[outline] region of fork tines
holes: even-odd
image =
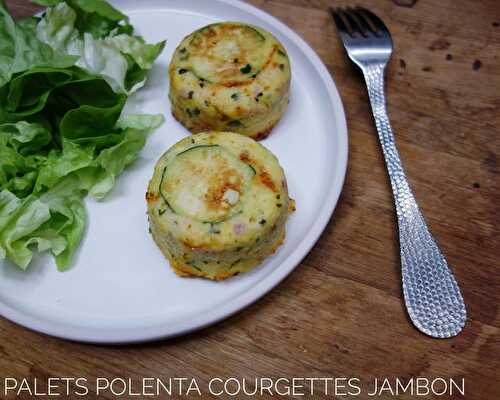
[[[329,10],[339,31],[343,34],[347,34],[352,37],[360,36],[365,37],[381,36],[388,33],[388,31],[385,25],[380,18],[370,11],[362,7],[358,6],[354,8],[350,7],[342,8],[330,8]]]

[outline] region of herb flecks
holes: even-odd
[[[251,72],[252,68],[250,64],[246,64],[244,67],[240,68],[240,70],[243,74],[247,74]]]
[[[196,108],[192,109],[186,108],[186,112],[187,114],[190,118],[198,116],[201,112],[199,108]]]
[[[242,125],[241,121],[237,120],[233,120],[231,121],[230,121],[227,125],[231,127],[241,127],[243,124]]]
[[[182,68],[178,70],[178,72],[180,75],[185,74],[188,70],[184,68]]]
[[[201,269],[197,266],[195,262],[191,261],[187,261],[186,264],[192,267],[201,272]]]
[[[237,101],[239,98],[239,94],[237,93],[233,93],[231,96],[231,98],[235,101]]]
[[[211,223],[210,224],[209,229],[209,233],[212,234],[220,234],[221,232],[217,224]]]
[[[166,211],[166,209],[159,209],[158,211],[158,215],[160,216],[164,214]]]
[[[181,48],[179,51],[180,55],[181,53],[180,60],[183,61],[184,61],[188,59],[189,57],[189,52],[188,54],[186,48]]]

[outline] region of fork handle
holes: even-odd
[[[384,63],[362,67],[368,90],[371,105],[394,197],[399,230],[400,250],[404,299],[411,320],[419,330],[432,337],[445,338],[455,336],[463,329],[466,319],[466,309],[460,290],[444,256],[429,230],[408,183],[395,141],[388,117],[384,89]]]

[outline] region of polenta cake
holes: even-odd
[[[289,213],[294,210],[294,201],[289,199],[285,175],[276,157],[268,150],[252,139],[231,132],[205,132],[185,138],[170,148],[157,162],[146,196],[150,228],[153,238],[177,274],[184,276],[198,276],[216,280],[221,280],[253,268],[276,250],[285,238],[285,226]]]
[[[187,36],[175,50],[169,68],[170,87],[169,96],[174,117],[190,131],[195,133],[212,130],[236,132],[258,140],[266,137],[281,118],[288,105],[291,74],[289,58],[283,45],[270,33],[260,28],[238,22],[224,22],[206,26]]]

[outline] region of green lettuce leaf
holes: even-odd
[[[12,193],[7,190],[0,191],[0,227],[5,226],[11,217],[12,213],[21,205],[21,200],[16,196]]]
[[[19,202],[11,197],[11,193],[3,190],[0,194],[0,202],[7,202],[6,208],[10,210],[0,217],[3,223],[0,229],[0,255],[5,255],[22,269],[26,269],[33,256],[33,252],[30,248],[31,245],[37,245],[41,251],[47,250],[49,244],[47,239],[36,235],[32,235],[41,225],[50,219],[50,214],[49,207],[34,197],[30,196]],[[13,205],[18,205],[14,210]]]
[[[0,52],[0,87],[10,80],[12,74],[12,69],[16,55],[16,27],[12,18],[5,7],[3,0],[0,0],[0,41],[1,45]]]
[[[8,89],[4,91],[8,95],[0,100],[7,111],[15,114],[19,117],[23,117],[40,111],[45,105],[52,90],[57,87],[72,80],[73,76],[70,70],[51,68],[33,68],[25,72],[19,74],[8,83]]]
[[[80,57],[75,64],[93,74],[102,76],[116,93],[130,93],[138,89],[144,84],[146,74],[162,51],[165,45],[165,41],[154,44],[147,44],[141,37],[131,36],[131,32],[128,26],[120,25],[116,22],[125,20],[123,15],[115,10],[107,8],[102,1],[75,0],[68,2],[60,2],[47,10],[37,26],[37,35],[38,39],[60,52]],[[79,12],[84,12],[98,15],[103,18],[116,24],[106,37],[93,34],[78,26]]]
[[[80,10],[86,13],[94,13],[102,17],[111,21],[118,22],[124,20],[128,20],[128,17],[112,6],[107,2],[103,0],[68,0],[72,7]]]
[[[75,11],[65,3],[61,2],[51,8],[47,8],[43,17],[36,26],[36,36],[43,42],[48,44],[53,48],[60,51],[66,51],[69,43],[79,38],[78,31],[76,31],[74,27],[77,16]]]
[[[85,211],[83,203],[83,192],[80,188],[81,184],[76,175],[69,175],[39,198],[32,195],[22,200],[6,190],[0,191],[0,258],[7,257],[21,268],[26,269],[33,257],[34,249],[40,252],[50,250],[54,256],[59,270],[64,270],[70,266],[70,261],[82,237],[85,226]]]
[[[118,175],[130,164],[137,159],[140,151],[144,146],[149,133],[158,127],[163,123],[164,119],[163,115],[146,115],[129,115],[122,118],[117,122],[117,127],[123,129],[122,140],[117,144],[109,148],[102,151],[96,159],[96,164],[102,168],[103,172],[99,177],[96,183],[89,192],[95,198],[103,198],[114,186]]]
[[[86,216],[83,202],[83,198],[88,188],[84,187],[76,174],[69,174],[48,191],[40,197],[40,201],[48,206],[52,217],[41,230],[55,233],[65,245],[56,249],[52,247],[52,252],[55,256],[58,269],[62,271],[67,269],[70,265],[71,259],[79,244],[84,233]]]
[[[6,124],[0,125],[0,190],[7,189],[17,195],[24,197],[28,195],[32,192],[40,166],[45,162],[45,155],[37,153],[50,143],[52,139],[50,134],[46,128],[39,124],[32,124],[25,122],[20,122],[15,124]]]
[[[72,8],[77,9],[85,13],[94,13],[112,21],[118,22],[124,20],[128,20],[128,17],[115,8],[107,2],[103,0],[66,0],[71,6]],[[65,0],[32,0],[32,2],[41,5],[41,6],[52,7],[65,2]]]
[[[37,38],[33,31],[33,19],[23,24],[16,24],[8,12],[3,1],[4,0],[0,0],[0,87],[6,84],[15,73],[23,71],[36,66],[50,66],[60,68],[72,66],[78,58],[72,55],[59,52]]]
[[[55,258],[59,271],[68,268],[85,230],[85,217],[84,197],[89,194],[99,199],[105,196],[114,186],[119,174],[139,156],[149,133],[164,121],[161,115],[122,115],[128,94],[140,87],[145,81],[147,73],[164,47],[164,42],[148,45],[141,37],[133,36],[133,27],[129,25],[127,17],[103,0],[37,0],[38,4],[49,6],[42,18],[30,17],[15,23],[0,0],[0,258],[7,258],[23,269],[27,268],[35,252],[50,251]]]
[[[16,123],[0,125],[0,143],[2,147],[9,146],[12,148],[22,156],[36,153],[50,143],[52,138],[48,128],[38,123],[29,123],[25,121],[21,121]]]
[[[64,0],[32,0],[33,3],[43,6],[50,7],[54,6],[58,4]]]
[[[75,26],[77,14],[67,3],[61,2],[54,7],[48,8],[44,16],[39,23],[37,27],[37,35],[38,39],[48,44],[58,51],[67,53],[78,57],[77,65],[93,74],[100,75],[110,84],[114,91],[124,93],[126,92],[124,84],[128,66],[126,60],[116,48],[99,39],[95,39],[90,33],[85,32],[82,38]]]
[[[75,17],[74,24],[80,32],[86,32],[91,34],[95,38],[101,38],[109,35],[111,31],[118,30],[126,32],[134,29],[129,25],[127,16],[123,14],[104,0],[67,0],[66,2],[75,12]],[[34,2],[47,7],[56,7],[65,1],[62,0],[34,0]]]
[[[164,41],[154,44],[148,44],[140,37],[132,36],[125,34],[120,34],[106,39],[107,42],[111,44],[122,53],[125,54],[130,55],[140,68],[144,70],[148,70],[152,68],[154,62],[164,49],[166,42]]]
[[[43,192],[56,185],[59,180],[72,172],[92,165],[94,158],[94,148],[89,146],[81,146],[66,140],[62,152],[57,150],[52,150],[49,154],[44,165],[40,168],[33,192],[38,193]]]

